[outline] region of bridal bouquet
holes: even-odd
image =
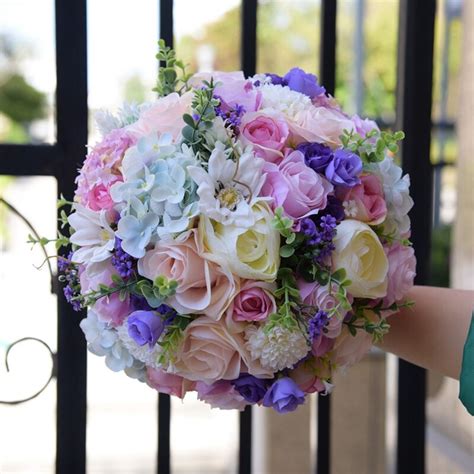
[[[96,116],[102,140],[91,148],[77,178],[77,188],[73,202],[61,201],[60,205],[71,205],[70,212],[62,211],[63,224],[71,233],[59,239],[73,247],[68,257],[58,257],[66,297],[76,309],[87,308],[87,316],[80,324],[92,353],[105,357],[106,364],[112,371],[122,371],[155,389],[182,398],[189,391],[196,391],[198,398],[214,407],[243,409],[248,404],[258,404],[284,412],[294,410],[310,393],[331,391],[334,372],[357,362],[389,329],[388,316],[407,304],[403,298],[413,283],[416,261],[409,240],[410,222],[407,214],[413,204],[409,194],[409,179],[392,159],[404,134],[380,131],[374,122],[346,114],[313,75],[295,67],[284,76],[262,73],[246,79],[241,72],[187,74],[184,65],[176,59],[174,51],[161,44],[157,57],[162,61],[156,90],[160,96],[151,103],[124,107],[116,116],[104,111]]]

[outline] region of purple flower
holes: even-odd
[[[329,147],[319,143],[313,143],[305,142],[298,145],[296,149],[303,153],[305,157],[305,163],[311,168],[318,173],[325,174],[325,171],[328,165],[333,159],[333,152]]]
[[[301,93],[313,98],[325,93],[325,88],[319,85],[317,79],[315,75],[309,73],[305,73],[302,69],[298,68],[292,68],[283,78],[289,88],[293,90]]]
[[[328,165],[325,172],[327,178],[332,184],[349,187],[353,187],[360,184],[359,176],[362,171],[362,162],[359,156],[345,149],[336,149],[333,154],[333,158]]]
[[[297,408],[297,406],[305,402],[305,394],[291,378],[285,377],[286,378],[281,378],[274,382],[263,398],[263,406],[274,408],[277,412],[282,413],[293,411]]]
[[[345,217],[345,213],[344,208],[340,200],[335,197],[330,195],[327,200],[327,204],[326,208],[319,213],[319,215],[330,215],[335,218],[337,223],[340,223]]]
[[[148,343],[150,348],[154,346],[164,329],[164,323],[161,317],[155,311],[147,311],[139,310],[132,312],[127,321],[129,335],[138,345],[142,346]]]
[[[235,389],[245,400],[251,403],[257,403],[263,398],[267,391],[268,384],[268,380],[260,379],[251,375],[247,374],[240,374],[239,378],[232,381],[231,382]]]
[[[311,219],[312,218],[307,217],[300,221],[300,231],[308,237],[313,237],[318,233],[315,222]]]
[[[322,331],[328,320],[328,314],[324,311],[319,311],[309,320],[308,333],[312,343],[316,337],[320,336]]]
[[[137,260],[122,249],[122,241],[117,237],[115,238],[114,251],[111,260],[112,265],[114,266],[118,273],[123,279],[127,279],[131,277],[135,270]]]
[[[276,74],[270,73],[266,73],[265,75],[271,79],[272,84],[286,86],[287,84],[286,80],[282,77]]]

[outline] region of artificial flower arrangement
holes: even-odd
[[[69,229],[69,238],[60,234],[58,242],[73,246],[69,257],[59,257],[58,263],[66,297],[77,310],[87,308],[87,316],[80,324],[92,353],[104,357],[107,367],[144,382],[158,391],[182,398],[188,391],[196,391],[198,398],[214,407],[242,410],[246,405],[259,404],[284,413],[296,409],[310,393],[329,393],[335,372],[356,363],[389,329],[387,317],[409,303],[403,300],[415,276],[415,256],[409,241],[410,227],[408,212],[413,204],[409,194],[409,178],[392,159],[404,134],[380,131],[373,121],[347,115],[312,75],[296,67],[283,76],[262,73],[246,79],[241,72],[189,74],[170,48],[161,43],[157,58],[162,61],[157,84],[158,99],[150,103],[125,107],[116,115],[101,111],[96,118],[103,139],[91,148],[78,175],[74,202],[60,201],[61,206],[70,206],[70,212],[61,211],[63,226]]]

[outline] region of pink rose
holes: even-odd
[[[197,382],[196,387],[198,399],[207,403],[213,408],[228,409],[235,409],[242,411],[248,403],[245,400],[233,387],[230,382],[221,380],[209,385],[203,382]]]
[[[114,293],[108,296],[100,298],[92,307],[102,321],[109,322],[114,326],[118,326],[122,324],[124,320],[133,310],[129,297],[122,301],[120,299],[118,293]],[[112,275],[117,273],[109,260],[108,261],[87,265],[80,275],[81,292],[84,294],[90,291],[99,289],[99,285],[111,286],[113,284],[112,279]]]
[[[233,319],[236,321],[263,321],[272,313],[276,311],[276,304],[272,292],[274,285],[265,282],[248,280],[242,286],[240,291],[233,300]]]
[[[181,314],[204,314],[215,320],[219,319],[230,303],[238,289],[233,276],[227,269],[207,260],[199,254],[197,240],[197,231],[193,230],[179,236],[176,240],[161,240],[139,260],[138,265],[139,274],[153,281],[156,277],[161,275],[178,282],[177,293],[166,302]]]
[[[361,119],[356,113],[351,119],[354,124],[356,133],[364,137],[371,131],[375,129],[375,130],[379,131],[379,127],[378,127],[377,123],[372,120],[368,119]]]
[[[394,243],[393,245],[384,249],[386,253],[389,262],[387,295],[384,300],[384,306],[388,307],[394,303],[402,300],[413,286],[416,273],[416,258],[412,247],[402,245],[399,243]]]
[[[250,112],[254,112],[260,108],[262,100],[261,92],[254,88],[252,82],[246,79],[242,71],[227,72],[216,71],[210,72],[196,73],[188,83],[194,87],[201,87],[203,79],[209,81],[212,77],[215,83],[219,83],[215,89],[215,93],[223,102],[224,107],[234,108],[237,104],[244,107],[245,111]]]
[[[114,202],[111,197],[110,192],[110,187],[116,182],[122,179],[117,177],[117,178],[107,184],[101,183],[94,185],[89,191],[87,195],[87,203],[89,208],[95,211],[99,211],[103,209],[108,210],[112,209],[114,205]]]
[[[317,357],[321,357],[326,354],[332,350],[334,346],[335,340],[325,336],[322,334],[314,338],[312,345],[312,354]],[[336,320],[338,318],[332,317],[330,321]]]
[[[168,373],[162,370],[153,369],[148,366],[146,373],[146,380],[149,386],[162,393],[176,396],[183,399],[186,393],[195,389],[195,383],[187,380],[177,375]]]
[[[270,162],[280,162],[284,155],[281,151],[285,145],[289,135],[289,130],[286,121],[281,117],[277,115],[273,116],[264,114],[263,112],[245,113],[240,126],[241,138],[244,145],[252,144],[257,155]]]
[[[197,318],[186,327],[182,344],[180,348],[174,368],[176,373],[190,380],[201,381],[209,384],[221,379],[232,380],[238,377],[241,372],[248,372],[253,375],[261,377],[269,377],[273,374],[262,368],[258,361],[253,361],[245,347],[245,341],[242,333],[233,333],[227,327],[223,318],[219,322],[203,316]]]
[[[317,376],[316,359],[308,359],[310,360],[301,363],[294,369],[289,372],[290,377],[299,387],[302,390],[306,393],[323,392],[325,391],[325,386],[321,379]]]
[[[328,312],[334,309],[338,305],[338,301],[334,295],[337,290],[335,283],[330,293],[328,285],[322,286],[315,282],[309,283],[299,278],[298,283],[301,299],[305,305],[313,306],[319,310]],[[324,335],[326,338],[333,339],[339,336],[342,326],[342,322],[347,312],[340,309],[329,318]]]
[[[337,109],[324,107],[311,107],[310,109],[304,110],[296,114],[295,119],[289,123],[290,130],[294,139],[297,143],[304,142],[314,142],[323,143],[332,147],[337,147],[341,145],[340,137],[343,133],[343,129],[354,130],[354,124],[347,116]]]
[[[336,340],[333,352],[334,362],[339,366],[346,367],[351,366],[360,361],[369,351],[372,345],[372,336],[364,330],[358,330],[355,336],[351,335],[347,327],[343,327],[341,334]]]
[[[304,155],[299,151],[295,150],[288,153],[279,165],[266,162],[263,169],[266,174],[266,179],[260,194],[266,196],[273,198],[273,207],[283,207],[285,214],[291,218],[296,219],[300,219],[315,214],[326,207],[327,199],[328,194],[333,191],[333,187],[328,181],[306,165],[304,159]]]
[[[337,197],[344,202],[346,213],[349,217],[366,223],[370,225],[377,225],[383,222],[387,214],[387,210],[382,184],[378,176],[370,174],[365,174],[360,177],[361,183],[351,188],[339,188],[336,193]]]
[[[172,93],[164,97],[160,97],[150,107],[145,109],[140,115],[138,121],[126,127],[126,129],[130,134],[138,139],[149,135],[154,132],[165,133],[170,133],[176,142],[181,136],[181,131],[185,125],[182,119],[183,114],[190,112],[193,93],[189,91],[180,96],[178,93]]]

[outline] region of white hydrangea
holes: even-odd
[[[294,119],[297,114],[312,107],[311,99],[307,96],[301,93],[292,90],[287,86],[268,84],[263,84],[259,89],[262,93],[262,108],[270,108],[282,113],[291,119]]]
[[[85,335],[88,345],[88,350],[92,353],[99,356],[105,356],[105,361],[108,368],[116,372],[131,368],[134,366],[134,359],[128,350],[118,338],[117,331],[104,322],[100,320],[97,315],[93,310],[89,310],[87,317],[81,321],[80,326]]]
[[[250,326],[246,331],[245,337],[247,341],[246,347],[250,352],[252,359],[259,359],[262,366],[275,372],[287,368],[291,368],[299,361],[306,356],[310,349],[306,339],[300,330],[291,330],[278,326],[275,327],[266,333],[263,327]]]
[[[122,343],[134,358],[135,358],[143,364],[152,368],[157,369],[162,366],[158,363],[158,358],[161,352],[161,346],[157,344],[151,349],[148,344],[141,346],[136,343],[130,336],[128,332],[127,317],[122,325],[117,328],[118,337]]]
[[[408,214],[414,203],[409,193],[410,181],[409,175],[402,176],[402,169],[395,163],[391,157],[386,157],[383,161],[374,166],[373,171],[378,174],[382,181],[384,194],[387,206],[387,217],[384,223],[385,232],[390,233],[395,232],[400,235],[406,234],[410,229],[410,220]]]

